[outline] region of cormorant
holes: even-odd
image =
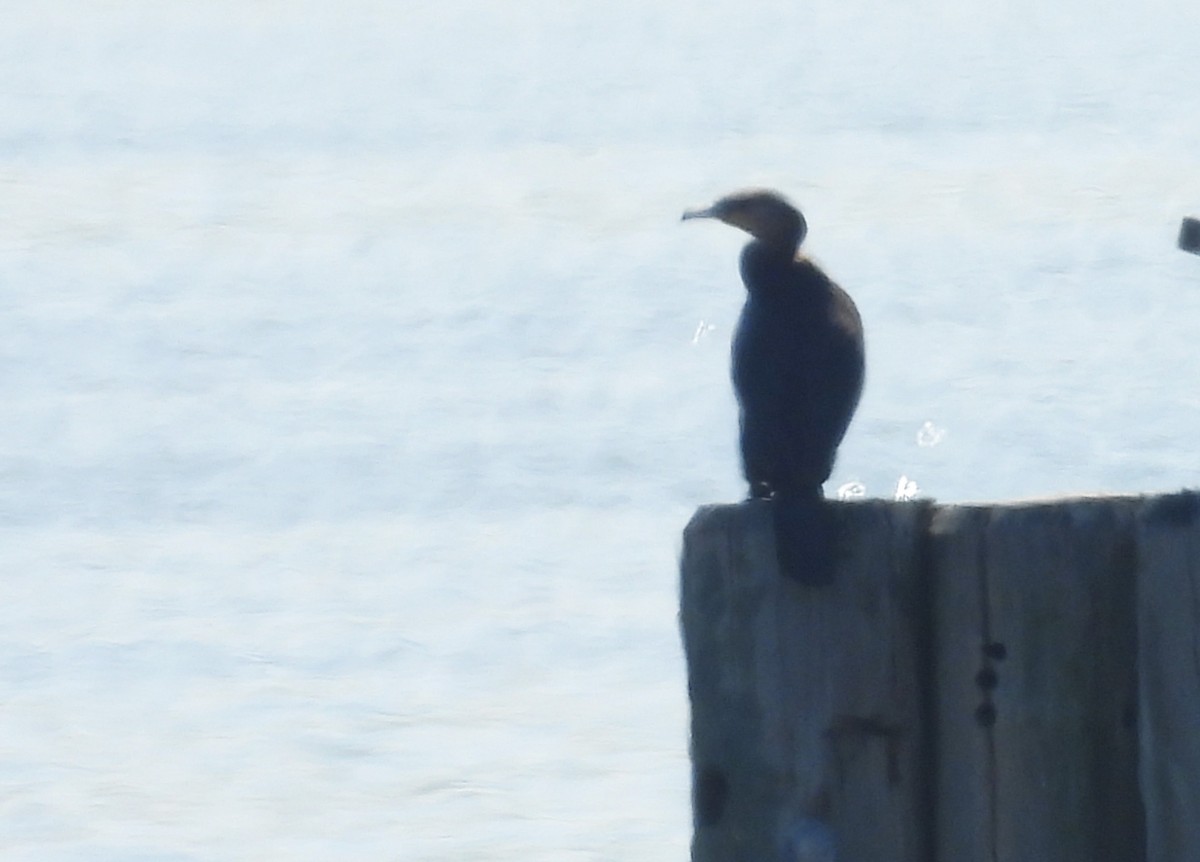
[[[749,189],[726,196],[707,208],[685,212],[682,219],[714,218],[748,232],[753,238],[741,252],[740,272],[748,293],[733,341],[732,376],[740,411],[740,441],[743,471],[753,498],[771,498],[775,525],[777,554],[782,572],[806,584],[828,584],[834,576],[834,520],[820,489],[832,472],[836,451],[847,429],[859,399],[864,377],[864,345],[861,318],[851,298],[798,250],[808,230],[804,216],[776,191]]]

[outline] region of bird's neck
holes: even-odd
[[[782,275],[793,266],[797,256],[797,246],[793,244],[767,242],[761,239],[754,239],[744,247],[741,257],[740,269],[743,280],[749,292],[753,295],[768,292],[779,285],[789,283]]]

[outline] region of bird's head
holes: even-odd
[[[804,239],[807,228],[805,219],[799,210],[778,193],[764,189],[751,189],[733,193],[720,199],[707,208],[688,210],[682,216],[683,220],[699,218],[714,218],[745,231],[757,239],[770,245],[794,251]]]

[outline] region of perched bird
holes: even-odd
[[[753,239],[742,250],[740,268],[747,295],[733,341],[732,376],[740,411],[740,440],[743,469],[752,496],[772,499],[780,571],[806,584],[830,583],[834,573],[834,522],[821,488],[832,472],[837,449],[849,425],[862,390],[865,363],[862,321],[851,298],[798,250],[808,231],[803,214],[779,194],[768,190],[748,190],[725,196],[709,207],[685,212],[682,219],[713,218],[747,231]]]

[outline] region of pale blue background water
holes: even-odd
[[[747,184],[778,186],[806,209],[810,252],[858,299],[869,333],[869,384],[830,489],[853,480],[889,497],[902,474],[944,502],[1083,492],[1150,492],[1200,484],[1195,330],[1200,319],[1200,261],[1173,248],[1180,217],[1200,209],[1199,12],[1195,4],[760,2],[608,2],[114,2],[14,4],[0,29],[0,856],[13,860],[377,860],[527,862],[685,859],[689,832],[685,681],[675,622],[678,534],[696,505],[739,497],[728,338],[741,300],[735,230],[677,221],[681,210]],[[944,434],[934,447],[916,443],[926,421]]]

